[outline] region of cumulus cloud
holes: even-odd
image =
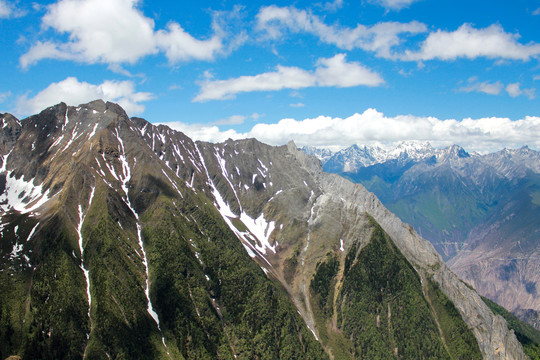
[[[180,122],[165,122],[160,124],[166,125],[175,130],[180,131],[191,137],[192,139],[196,140],[212,142],[218,143],[219,142],[223,142],[229,139],[237,140],[238,139],[246,138],[247,136],[244,134],[239,133],[232,129],[221,131],[218,126],[214,125],[194,124],[188,124]],[[159,123],[154,125],[160,125]]]
[[[521,95],[525,95],[526,96],[530,99],[534,99],[535,97],[535,89],[533,88],[525,89],[521,89],[521,86],[519,82],[515,82],[517,83],[512,83],[507,85],[506,88],[507,93],[512,97],[517,97]]]
[[[166,30],[160,30],[156,35],[157,44],[165,51],[167,57],[171,62],[184,61],[194,58],[204,60],[212,60],[216,52],[221,50],[223,46],[221,38],[216,35],[207,40],[197,40],[188,33],[177,23],[169,23]]]
[[[338,54],[331,58],[322,58],[317,61],[317,67],[314,74],[316,82],[319,86],[336,87],[352,87],[361,85],[370,86],[378,86],[384,83],[383,79],[375,72],[356,62],[346,62],[346,54]]]
[[[305,10],[300,10],[294,7],[280,7],[272,5],[260,9],[256,17],[256,29],[263,34],[263,38],[280,39],[288,32],[293,33],[307,33],[318,37],[322,42],[334,45],[341,49],[348,50],[358,48],[374,52],[378,56],[387,58],[391,56],[391,49],[401,44],[403,35],[411,35],[426,32],[427,28],[424,24],[414,21],[408,23],[390,22],[384,22],[369,26],[359,24],[354,28],[344,27],[337,25],[327,25],[320,17]]]
[[[468,79],[468,84],[460,88],[459,91],[464,92],[479,92],[488,94],[493,95],[499,95],[505,86],[499,81],[492,83],[487,81],[483,82],[479,82],[477,77],[472,77]]]
[[[456,30],[451,32],[440,30],[429,34],[427,38],[422,44],[419,50],[415,51],[408,50],[403,54],[396,56],[402,60],[421,61],[437,59],[442,60],[454,60],[458,58],[463,58],[474,59],[480,57],[496,59],[521,60],[526,61],[533,57],[540,55],[540,44],[534,43],[522,44],[518,42],[520,35],[507,33],[500,25],[494,25],[481,29],[477,29],[468,24],[464,24]]]
[[[144,107],[141,103],[155,98],[151,93],[143,92],[136,92],[134,83],[130,81],[105,81],[98,85],[91,84],[86,82],[80,82],[76,77],[69,77],[64,80],[57,83],[53,83],[32,97],[26,95],[19,98],[17,104],[17,110],[20,114],[27,115],[37,113],[47,107],[60,102],[64,102],[73,106],[100,98],[106,101],[111,101],[119,103],[126,111],[130,115],[138,114],[144,111]]]
[[[355,144],[375,144],[391,146],[405,140],[430,141],[435,147],[440,147],[458,144],[470,151],[486,152],[499,150],[504,147],[515,148],[526,144],[540,149],[540,117],[529,116],[516,121],[506,118],[486,118],[474,119],[468,118],[460,120],[451,119],[443,120],[433,117],[419,117],[411,115],[388,117],[374,109],[369,109],[346,118],[322,116],[302,120],[284,119],[275,124],[258,123],[248,132],[240,133],[233,130],[221,131],[216,126],[212,127],[201,125],[187,125],[179,123],[165,123],[173,128],[179,130],[196,139],[215,142],[221,142],[229,138],[236,139],[254,137],[266,143],[274,145],[282,145],[293,139],[298,146],[309,145],[342,148]]]
[[[134,63],[143,57],[163,51],[171,63],[196,59],[203,60],[211,60],[224,49],[223,38],[227,35],[215,20],[213,24],[214,35],[207,39],[196,39],[184,30],[178,23],[170,22],[165,29],[155,31],[153,19],[146,17],[137,7],[139,0],[60,0],[47,7],[47,12],[42,20],[42,26],[47,29],[52,29],[61,34],[68,34],[69,38],[68,42],[57,42],[48,40],[36,42],[20,59],[21,66],[25,68],[45,58],[71,60],[88,63],[105,63],[109,64]]]
[[[317,61],[315,71],[309,71],[296,67],[287,67],[278,65],[276,71],[264,73],[252,76],[243,76],[226,80],[215,80],[208,78],[200,83],[200,91],[193,101],[198,102],[213,100],[221,100],[233,98],[237,93],[259,91],[276,91],[284,89],[299,89],[317,86],[331,87],[378,86],[385,82],[380,75],[357,62],[347,62],[345,54],[338,54],[331,58],[322,58]]]

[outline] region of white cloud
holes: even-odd
[[[358,48],[373,52],[382,57],[390,57],[392,48],[402,43],[401,35],[406,34],[416,34],[426,32],[427,28],[424,24],[414,21],[408,23],[384,22],[376,24],[371,27],[359,24],[354,28],[325,24],[321,18],[307,11],[297,9],[293,7],[278,7],[273,5],[261,8],[257,16],[257,22],[256,29],[263,34],[263,38],[278,39],[284,36],[285,32],[298,33],[307,33],[318,37],[322,42],[334,45],[341,49],[350,50]]]
[[[135,91],[135,85],[130,81],[106,81],[101,84],[96,85],[85,82],[79,82],[77,78],[73,77],[69,77],[64,80],[56,83],[53,83],[33,97],[23,96],[18,99],[17,110],[20,114],[27,115],[37,113],[47,107],[60,102],[65,102],[69,105],[76,105],[99,99],[116,102],[122,106],[130,116],[144,111],[144,107],[141,103],[155,98],[151,93]]]
[[[51,28],[60,33],[69,35],[69,41],[61,43],[48,40],[36,42],[20,59],[21,66],[25,68],[47,58],[78,61],[88,63],[105,63],[109,64],[134,63],[143,57],[163,51],[171,63],[196,59],[203,60],[211,60],[218,54],[224,51],[223,38],[228,35],[220,26],[217,19],[223,17],[223,13],[216,13],[213,25],[214,35],[205,40],[196,39],[188,33],[177,23],[171,22],[163,29],[156,32],[153,19],[146,17],[137,7],[141,0],[61,0],[47,7],[47,12],[42,20],[42,26],[47,29]]]
[[[193,101],[198,102],[212,100],[220,100],[233,98],[237,93],[257,91],[275,91],[287,88],[290,89],[296,89],[308,87],[315,85],[315,80],[312,74],[302,69],[295,67],[286,67],[277,65],[277,71],[259,74],[254,76],[243,76],[236,78],[225,80],[206,80],[201,83],[201,89],[199,93]]]
[[[507,93],[512,97],[517,97],[521,95],[525,95],[526,96],[530,99],[534,99],[535,97],[535,89],[533,88],[525,89],[521,89],[521,86],[519,82],[515,82],[517,83],[512,83],[507,85],[506,88]]]
[[[382,79],[378,74],[356,62],[346,62],[346,54],[338,54],[331,58],[322,58],[317,61],[317,67],[315,71],[315,75],[316,81],[319,86],[336,87],[352,87],[361,85],[370,86],[378,86],[384,83]]]
[[[420,0],[373,0],[373,2],[377,3],[382,6],[386,8],[388,10],[399,10],[408,7],[413,3],[418,1]]]
[[[464,24],[454,31],[450,32],[439,30],[430,34],[423,43],[418,51],[407,51],[401,55],[395,55],[398,59],[417,61],[438,59],[443,60],[454,60],[458,58],[463,58],[474,59],[479,57],[483,57],[497,59],[520,60],[526,61],[533,57],[540,55],[540,44],[536,43],[522,44],[518,42],[519,35],[515,34],[506,33],[500,25],[492,25],[486,28],[481,29],[477,29],[468,24]]]
[[[535,15],[540,15],[540,8],[538,8],[532,12],[532,16],[533,15],[537,16]]]
[[[500,25],[496,24],[478,30],[469,24],[464,24],[454,31],[447,31],[439,30],[429,33],[427,37],[421,44],[419,50],[398,50],[405,40],[406,36],[419,34],[428,32],[426,25],[416,21],[407,23],[391,22],[381,22],[371,26],[359,24],[354,28],[340,26],[336,24],[328,25],[318,16],[306,10],[300,10],[294,7],[278,7],[273,5],[261,8],[257,16],[257,22],[256,29],[263,34],[262,38],[281,39],[288,33],[307,33],[318,37],[322,42],[334,45],[341,49],[350,50],[359,48],[367,51],[374,52],[376,56],[389,59],[409,61],[423,61],[437,59],[447,61],[462,58],[474,59],[481,57],[496,59],[517,60],[525,61],[540,55],[540,44],[532,42],[525,44],[519,42],[519,34],[506,33]],[[396,7],[409,5],[412,0],[376,0],[387,7]]]
[[[519,82],[507,84],[505,88],[503,83],[499,81],[492,83],[487,81],[483,82],[479,82],[477,77],[472,77],[467,80],[467,85],[460,88],[459,87],[459,91],[464,92],[480,92],[492,95],[499,95],[504,89],[508,95],[515,98],[521,95],[527,96],[530,99],[534,99],[536,95],[535,92],[535,88],[522,89]]]
[[[8,18],[11,16],[12,12],[12,10],[11,5],[4,0],[0,0],[0,19],[4,18]]]
[[[221,51],[223,44],[221,38],[216,35],[207,40],[197,40],[188,33],[178,24],[173,22],[168,24],[167,29],[158,31],[156,35],[156,40],[159,47],[165,51],[167,57],[171,62],[186,61],[191,59],[212,60],[217,52]]]
[[[166,122],[160,124],[166,125],[175,130],[180,131],[191,137],[192,139],[196,140],[212,142],[223,142],[228,139],[232,139],[236,140],[238,139],[245,138],[246,136],[237,132],[234,130],[230,130],[220,131],[219,126],[210,126],[202,124],[187,124],[180,122]]]
[[[226,80],[214,80],[208,78],[200,83],[200,91],[193,101],[198,102],[213,100],[221,100],[233,98],[237,93],[259,91],[276,91],[284,89],[298,89],[317,86],[350,87],[362,85],[369,86],[379,86],[385,82],[378,74],[356,62],[346,62],[345,54],[338,54],[331,58],[318,59],[314,73],[295,67],[287,67],[278,65],[276,71],[264,73],[252,76],[243,76]]]
[[[471,77],[468,81],[468,85],[460,88],[459,91],[466,92],[480,92],[492,95],[499,95],[505,86],[499,81],[495,82],[496,83],[491,83],[487,81],[483,82],[479,82],[477,77]]]
[[[255,137],[263,142],[274,145],[283,145],[292,139],[300,146],[306,145],[327,146],[337,148],[342,148],[355,144],[370,144],[393,145],[405,140],[429,141],[436,147],[458,144],[470,151],[486,152],[499,150],[504,147],[515,148],[526,144],[540,150],[540,117],[529,116],[516,121],[506,118],[485,118],[475,119],[467,118],[460,121],[452,119],[442,120],[432,117],[419,117],[411,115],[388,117],[374,109],[369,109],[360,114],[355,114],[347,118],[336,118],[324,116],[302,120],[284,119],[275,124],[258,123],[247,133],[239,133],[233,130],[220,131],[218,127],[210,127],[202,125],[187,125],[179,123],[164,123],[174,128],[180,130],[195,139],[216,142],[224,141],[229,138],[235,139]]]

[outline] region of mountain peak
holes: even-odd
[[[461,146],[457,145],[453,145],[441,150],[437,156],[438,162],[443,162],[451,160],[454,160],[471,157],[470,154],[465,151]]]
[[[399,143],[397,147],[389,152],[389,155],[396,158],[401,157],[406,157],[414,159],[422,159],[426,157],[432,156],[434,150],[430,143],[426,141],[426,142],[417,141],[413,140],[414,141],[404,141]]]

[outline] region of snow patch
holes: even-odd
[[[250,233],[254,235],[260,243],[260,245],[254,245],[261,253],[266,254],[267,249],[269,249],[274,253],[276,253],[276,245],[272,246],[269,242],[270,236],[275,228],[275,222],[273,221],[267,222],[262,213],[257,219],[253,219],[243,211],[240,216],[240,219],[248,229]]]
[[[4,193],[0,197],[0,210],[7,211],[13,209],[21,213],[25,213],[30,212],[38,208],[49,200],[49,189],[44,193],[41,185],[37,186],[33,184],[33,179],[27,182],[21,177],[20,179],[16,179],[12,171],[11,171],[6,174],[6,181]]]
[[[21,254],[23,250],[23,244],[21,244],[15,243],[13,247],[12,251],[10,255],[10,260],[20,257]]]

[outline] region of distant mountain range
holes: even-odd
[[[0,359],[138,359],[524,359],[538,349],[540,339],[503,319],[504,310],[482,298],[451,271],[431,245],[389,211],[370,191],[337,175],[325,173],[318,160],[303,153],[292,143],[275,148],[251,139],[215,144],[195,141],[165,126],[155,126],[141,118],[129,118],[117,104],[96,101],[75,107],[60,103],[21,121],[8,114],[0,114]]]
[[[321,159],[325,171],[338,174],[363,185],[378,196],[387,207],[432,243],[454,271],[484,295],[518,314],[527,314],[527,310],[540,311],[540,153],[526,147],[514,150],[505,149],[488,155],[470,154],[457,145],[441,149],[434,149],[429,143],[405,142],[393,149],[387,150],[374,146],[353,146],[334,153],[319,149],[303,148],[307,152]],[[538,318],[529,313],[522,318]]]

